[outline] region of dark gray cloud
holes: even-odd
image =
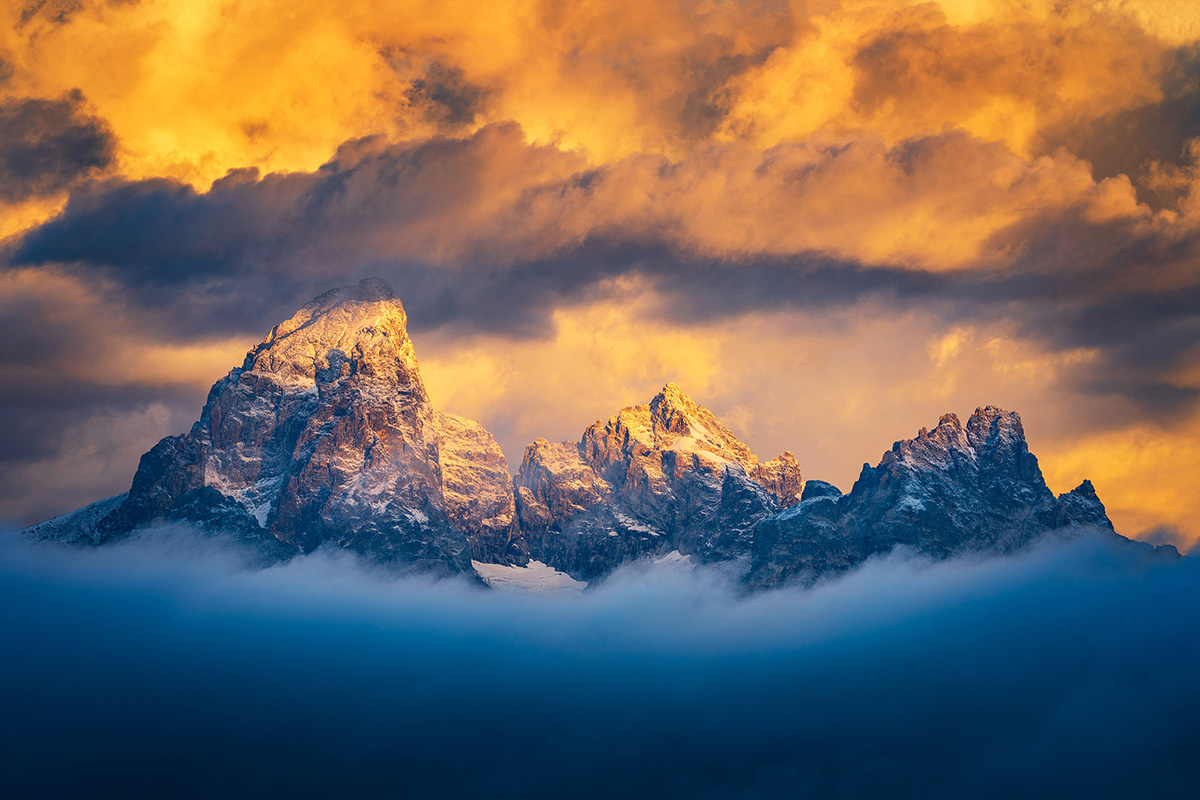
[[[83,95],[76,89],[59,99],[17,98],[0,101],[0,200],[19,202],[32,197],[58,193],[109,167],[114,159],[116,139],[103,119],[87,114]]]
[[[33,522],[126,489],[137,458],[164,435],[187,429],[203,404],[205,388],[158,380],[152,369],[138,376],[111,377],[110,371],[128,363],[121,355],[131,336],[153,342],[153,330],[123,324],[124,298],[89,297],[66,281],[16,281],[8,281],[0,292],[0,517],[19,517],[23,523]],[[137,324],[146,324],[136,313],[130,316]]]
[[[65,377],[27,381],[18,389],[5,390],[0,396],[0,468],[57,454],[64,443],[63,439],[72,426],[107,412],[120,412],[154,403],[183,406],[188,416],[181,421],[180,430],[187,426],[197,414],[204,397],[197,403],[196,395],[204,393],[179,388],[130,384],[104,386],[84,379]],[[5,494],[25,492],[16,481],[5,481]],[[131,475],[120,475],[117,484],[126,485]],[[156,437],[137,452],[144,452],[156,441]],[[76,444],[68,440],[65,444],[69,447]]]
[[[1064,145],[1093,164],[1096,177],[1101,178],[1124,174],[1134,180],[1141,199],[1158,207],[1172,207],[1178,199],[1178,193],[1151,180],[1150,166],[1155,163],[1183,166],[1190,162],[1187,141],[1200,135],[1200,47],[1193,44],[1165,54],[1161,83],[1163,95],[1162,100],[1081,124],[1077,122],[1045,133],[1043,147],[1047,152]]]
[[[41,19],[55,25],[62,25],[67,23],[72,16],[84,8],[84,2],[80,0],[33,0],[25,3],[20,15],[18,29],[23,28],[35,19]]]
[[[726,119],[736,95],[727,88],[736,77],[762,65],[783,42],[782,36],[791,31],[792,25],[782,25],[779,30],[780,39],[750,52],[738,53],[730,41],[720,37],[703,38],[694,49],[682,55],[681,64],[672,72],[683,78],[676,93],[668,102],[668,107],[674,110],[676,134],[686,141],[699,141],[714,134]]]
[[[185,431],[200,413],[205,393],[204,389],[174,385],[155,386],[133,383],[109,386],[86,379],[13,373],[0,367],[5,388],[0,395],[0,518],[20,527],[40,521],[126,490],[139,458],[164,436]]]
[[[412,81],[410,87],[405,93],[406,99],[414,106],[421,109],[427,118],[441,127],[454,128],[470,124],[483,109],[488,95],[487,89],[469,82],[460,68],[446,65],[435,61],[428,66],[422,76]]]
[[[578,598],[520,597],[453,583],[395,579],[335,556],[318,555],[260,572],[184,534],[160,531],[157,538],[90,552],[0,543],[0,603],[16,612],[0,617],[6,656],[0,663],[0,692],[7,718],[0,730],[0,786],[8,796],[109,793],[127,796],[396,795],[457,796],[947,798],[1188,796],[1199,778],[1200,575],[1193,560],[1159,561],[1087,540],[1011,558],[932,564],[895,557],[814,589],[777,591],[742,600],[719,577],[703,572],[630,570]]]
[[[1200,285],[1193,266],[1200,257],[1200,239],[1195,231],[1166,229],[1123,217],[1097,221],[1085,206],[1068,203],[1001,228],[985,244],[976,269],[933,273],[802,250],[786,256],[739,252],[717,257],[686,244],[671,214],[688,214],[688,208],[654,207],[662,221],[627,218],[614,198],[631,195],[648,179],[673,192],[686,165],[663,164],[649,173],[639,161],[589,169],[576,155],[526,143],[514,124],[487,127],[471,137],[393,146],[375,137],[345,143],[333,160],[315,172],[261,175],[253,170],[235,171],[203,193],[168,180],[113,181],[76,188],[62,215],[26,235],[9,253],[10,265],[66,265],[79,276],[115,282],[144,317],[145,328],[184,339],[205,333],[258,336],[316,293],[375,273],[390,280],[408,307],[413,330],[489,331],[529,337],[544,334],[556,307],[597,297],[615,276],[640,276],[669,298],[663,311],[687,322],[727,318],[766,308],[831,308],[884,299],[898,314],[913,308],[942,315],[948,323],[1007,322],[1052,350],[1092,349],[1098,353],[1088,364],[1064,373],[1076,391],[1126,398],[1149,417],[1165,420],[1195,407],[1199,393],[1172,380],[1195,357],[1200,338]],[[887,158],[915,181],[946,166],[936,154],[974,152],[971,139],[949,134],[901,144]],[[853,147],[829,150],[828,163],[863,157]]]

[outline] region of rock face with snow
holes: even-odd
[[[606,422],[598,421],[586,430],[579,442],[550,443],[541,438],[528,446],[515,482],[519,522],[531,549],[546,563],[585,579],[601,575],[632,558],[677,550],[707,562],[749,558],[753,524],[798,501],[801,478],[799,466],[790,452],[764,464],[707,409],[693,402],[676,384],[669,384],[647,404],[623,409]]]
[[[1112,531],[1112,526],[1089,481],[1056,498],[1045,484],[1035,456],[1028,449],[1019,415],[990,406],[977,409],[964,428],[955,414],[944,415],[932,432],[923,428],[915,439],[896,442],[875,467],[867,465],[847,496],[825,482],[809,481],[799,505],[758,524],[754,532],[754,554],[750,582],[764,587],[847,568],[872,555],[886,553],[901,545],[938,558],[968,552],[1008,552],[1050,532],[1095,528]]]
[[[552,443],[540,438],[528,446],[515,481],[494,438],[477,422],[433,410],[422,383],[403,308],[384,281],[372,279],[323,294],[277,327],[211,390],[200,418],[186,435],[166,437],[143,456],[129,491],[25,530],[32,537],[103,544],[160,521],[179,521],[244,537],[276,559],[332,545],[380,560],[438,572],[471,572],[493,585],[579,586],[641,556],[679,553],[697,563],[727,562],[754,586],[764,587],[844,569],[901,545],[938,557],[977,551],[1007,552],[1049,532],[1112,527],[1090,483],[1055,498],[1047,488],[1016,414],[991,407],[977,409],[964,428],[953,414],[913,439],[896,443],[875,468],[867,465],[848,495],[822,480],[802,481],[799,464],[789,452],[764,463],[710,412],[670,383],[648,404],[633,406],[589,427],[578,442]]]
[[[165,438],[143,457],[125,499],[94,525],[96,542],[119,537],[156,519],[176,519],[236,532],[287,552],[307,552],[327,543],[375,557],[442,571],[468,570],[471,558],[496,563],[523,563],[528,559],[518,533],[508,465],[493,437],[476,422],[436,412],[429,403],[406,327],[405,311],[385,282],[370,278],[356,286],[328,291],[271,331],[238,368],[214,385],[199,420],[186,435]]]

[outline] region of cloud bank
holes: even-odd
[[[1193,559],[1162,561],[1086,539],[1003,559],[930,563],[894,555],[832,583],[742,598],[713,573],[634,567],[578,597],[530,597],[491,592],[463,583],[396,578],[335,555],[321,554],[259,571],[233,552],[181,531],[91,552],[48,549],[5,538],[0,544],[6,656],[0,666],[6,724],[0,728],[0,781],[19,794],[118,790],[186,796],[339,793],[481,795],[848,797],[1184,796],[1196,785],[1200,700],[1200,579]]]

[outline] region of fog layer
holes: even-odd
[[[396,577],[341,555],[322,553],[261,570],[234,548],[179,530],[98,550],[72,550],[0,537],[0,708],[0,788],[7,797],[87,792],[133,796],[466,796],[839,797],[1188,796],[1200,778],[1200,570],[1195,559],[1168,560],[1085,538],[1007,558],[933,563],[899,554],[824,584],[743,597],[717,573],[676,565],[630,567],[580,595],[541,597],[489,591],[468,582]]]

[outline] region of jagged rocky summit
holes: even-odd
[[[1067,494],[1055,497],[1046,485],[1035,456],[1029,451],[1020,419],[1017,413],[990,406],[977,409],[964,427],[955,414],[945,414],[933,431],[922,429],[916,438],[894,443],[875,468],[866,463],[848,495],[824,481],[808,481],[799,504],[756,525],[750,583],[767,586],[848,568],[871,556],[886,553],[900,546],[940,558],[970,552],[1010,552],[1050,532],[1070,533],[1088,528],[1113,533],[1113,527],[1089,480]]]
[[[936,557],[976,551],[1008,552],[1046,535],[1092,529],[1116,535],[1090,482],[1056,498],[1047,488],[1016,414],[991,407],[977,409],[964,428],[953,414],[944,416],[936,428],[895,444],[874,468],[867,464],[848,495],[820,480],[803,481],[799,464],[791,452],[763,462],[709,411],[670,383],[646,405],[633,406],[589,427],[578,442],[529,444],[515,480],[494,438],[479,423],[433,410],[423,386],[401,303],[383,280],[371,279],[325,293],[278,326],[211,390],[200,418],[186,435],[165,438],[143,456],[129,492],[26,529],[27,536],[102,544],[168,520],[240,535],[275,559],[328,547],[348,549],[379,561],[441,573],[470,573],[507,581],[504,571],[526,569],[592,581],[630,560],[678,552],[699,562],[724,564],[756,588],[837,572],[901,545]]]

